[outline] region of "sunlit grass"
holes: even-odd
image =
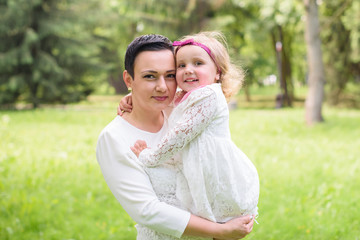
[[[92,97],[90,102],[52,109],[48,108],[32,111],[0,111],[0,240],[35,239],[135,239],[136,233],[134,223],[115,200],[104,181],[95,157],[95,150],[97,138],[101,130],[115,115],[118,97]],[[309,127],[304,124],[304,111],[300,108],[276,110],[272,109],[242,108],[231,111],[231,124],[232,136],[237,145],[252,159],[259,172],[261,188],[258,224],[247,239],[360,239],[360,193],[358,189],[360,165],[360,110],[324,108],[325,123]]]
[[[360,130],[359,126],[360,112],[352,110],[341,110],[325,109],[324,114],[327,122],[313,127],[305,127],[303,117],[303,109],[289,109],[287,110],[237,110],[231,113],[231,122],[233,138],[237,144],[254,162],[260,175],[261,191],[259,209],[260,214],[259,219],[260,225],[256,226],[249,239],[357,239],[360,235],[360,194],[358,190],[360,163]]]
[[[112,112],[51,109],[44,110],[15,112],[1,112],[0,119],[1,123],[0,158],[1,170],[0,186],[1,192],[0,239],[131,239],[135,238],[134,224],[115,200],[108,189],[103,179],[96,161],[95,154],[96,140],[101,129],[113,116]]]

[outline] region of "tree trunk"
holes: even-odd
[[[128,93],[128,89],[122,78],[122,75],[119,74],[117,79],[113,76],[116,75],[116,73],[113,74],[115,75],[111,74],[108,79],[110,86],[112,86],[115,90],[115,94],[123,94]]]
[[[289,91],[289,85],[292,86],[291,81],[292,81],[291,76],[291,63],[289,58],[290,52],[290,44],[284,41],[283,28],[279,25],[273,29],[271,33],[273,44],[274,50],[276,54],[277,65],[278,69],[278,76],[280,87],[281,92],[277,95],[276,100],[276,106],[280,108],[284,106],[292,107],[293,90],[290,95]],[[280,43],[282,47],[278,48],[276,45]]]
[[[246,85],[245,84],[244,89],[246,100],[247,102],[251,102],[251,98],[250,94],[249,87],[250,86]]]
[[[306,98],[305,107],[305,118],[308,125],[323,121],[322,112],[322,104],[324,96],[324,81],[325,83],[324,68],[322,58],[321,43],[319,35],[320,31],[318,15],[318,10],[316,0],[304,0],[305,7],[306,13],[306,17],[305,36],[307,49],[308,69],[309,73],[308,82],[308,93]]]

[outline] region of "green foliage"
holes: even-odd
[[[0,5],[0,104],[21,101],[31,102],[35,105],[46,102],[57,102],[66,103],[80,100],[93,91],[109,93],[126,93],[126,87],[123,83],[122,78],[124,55],[128,44],[137,36],[150,33],[162,34],[174,40],[184,35],[206,30],[218,30],[223,32],[227,38],[229,51],[233,59],[247,71],[246,80],[247,85],[257,84],[270,75],[279,75],[278,65],[274,41],[282,40],[283,44],[282,58],[284,63],[282,67],[290,95],[296,96],[296,87],[299,83],[306,84],[306,77],[308,73],[306,59],[306,48],[304,40],[303,2],[296,0],[287,1],[271,0],[210,0],[206,1],[190,0],[114,0],[108,1],[86,0],[1,0]],[[328,99],[333,100],[342,99],[341,95],[349,82],[359,88],[358,80],[360,75],[359,48],[359,7],[359,1],[349,0],[343,1],[319,1],[324,60],[327,64]],[[111,91],[105,84],[116,89]]]
[[[304,41],[304,23],[303,19],[304,7],[302,1],[288,1],[268,0],[264,1],[232,0],[226,2],[208,27],[219,26],[229,37],[229,47],[235,58],[240,59],[247,71],[247,83],[255,83],[260,81],[270,74],[278,74],[274,45],[275,41],[281,41],[283,45],[282,57],[283,61],[281,67],[284,76],[287,76],[286,82],[289,88],[289,92],[296,91],[295,86],[300,83],[305,85],[308,73],[306,59],[306,47]],[[330,103],[337,103],[343,99],[342,95],[347,83],[359,78],[360,74],[359,68],[360,64],[356,59],[359,52],[359,21],[353,21],[359,17],[359,5],[358,1],[346,0],[348,1],[322,1],[320,15],[323,44],[324,59],[326,63],[328,90],[328,99]],[[223,25],[212,24],[217,18]]]
[[[117,202],[106,185],[95,157],[95,148],[98,135],[103,127],[114,118],[115,108],[119,99],[115,97],[109,101],[103,98],[92,97],[90,102],[59,109],[43,109],[28,111],[0,111],[0,239],[6,240],[37,239],[135,239],[136,233],[134,223]],[[358,126],[360,115],[358,110],[324,108],[325,123],[309,128],[303,124],[304,112],[301,108],[282,110],[238,109],[231,112],[230,123],[233,140],[249,157],[258,169],[260,180],[259,225],[255,225],[253,232],[245,239],[355,239],[359,236],[360,194],[358,190],[360,130]]]
[[[78,101],[91,93],[94,87],[84,75],[90,72],[94,74],[99,71],[98,62],[94,57],[97,52],[97,46],[89,33],[85,31],[86,19],[81,7],[81,1],[69,1],[41,0],[35,1],[7,0],[1,7],[1,20],[0,37],[2,43],[0,47],[0,103],[12,103],[20,99],[31,103],[36,107],[39,103],[48,102],[59,102],[64,103]]]
[[[341,19],[345,27],[349,32],[350,30],[350,45],[352,50],[350,55],[351,59],[351,61],[356,62],[360,62],[360,9],[360,2],[358,1],[351,1],[350,4],[349,8],[346,9]],[[353,20],[356,19],[355,21]]]
[[[323,23],[324,27],[321,35],[324,40],[324,58],[326,74],[326,79],[329,85],[329,89],[327,99],[329,103],[335,105],[339,103],[339,99],[345,88],[348,82],[354,79],[352,71],[351,57],[357,52],[356,49],[352,49],[350,33],[352,32],[345,28],[344,20],[348,18],[339,18],[338,16],[344,16],[344,13],[348,13],[352,10],[350,5],[352,1],[331,1],[322,7]],[[356,34],[355,30],[352,34]],[[335,31],[338,34],[334,34]]]
[[[305,78],[305,63],[300,61],[295,61],[295,59],[305,59],[305,47],[303,41],[299,41],[295,36],[301,35],[303,31],[301,23],[301,3],[294,1],[279,2],[275,0],[267,1],[241,1],[233,0],[227,2],[222,6],[221,11],[216,12],[217,19],[229,19],[226,25],[223,25],[221,29],[229,36],[229,47],[234,59],[237,59],[246,70],[247,74],[246,82],[247,86],[256,83],[261,85],[263,80],[270,75],[277,75],[278,83],[280,79],[279,76],[283,76],[284,82],[278,92],[287,93],[291,100],[294,96],[294,82],[303,82]],[[275,42],[282,42],[282,50],[280,53],[281,58],[277,58],[277,53],[275,49]],[[209,24],[209,28],[212,28],[214,24]],[[277,67],[280,63],[281,67]]]

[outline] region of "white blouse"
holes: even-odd
[[[146,169],[129,148],[139,139],[145,140],[150,147],[155,147],[168,130],[167,119],[162,129],[156,133],[152,133],[141,130],[131,125],[120,116],[116,116],[114,120],[107,125],[102,131],[98,139],[96,155],[105,180],[113,194],[124,209],[137,224],[138,234],[137,239],[176,239],[181,237],[190,219],[190,213],[178,208],[179,204],[175,196],[176,180],[176,174],[173,164],[166,163],[162,164],[155,168]]]

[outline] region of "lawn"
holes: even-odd
[[[135,224],[116,201],[104,181],[95,157],[95,150],[97,138],[101,130],[115,115],[118,98],[91,97],[88,102],[62,107],[17,111],[0,111],[0,240],[41,239],[47,240],[136,239]],[[360,110],[346,109],[324,108],[325,123],[309,127],[304,124],[304,110],[300,108],[274,110],[270,107],[266,108],[252,108],[248,106],[231,111],[230,122],[233,140],[253,161],[259,172],[261,188],[258,223],[247,239],[327,239],[360,239],[360,126]]]

